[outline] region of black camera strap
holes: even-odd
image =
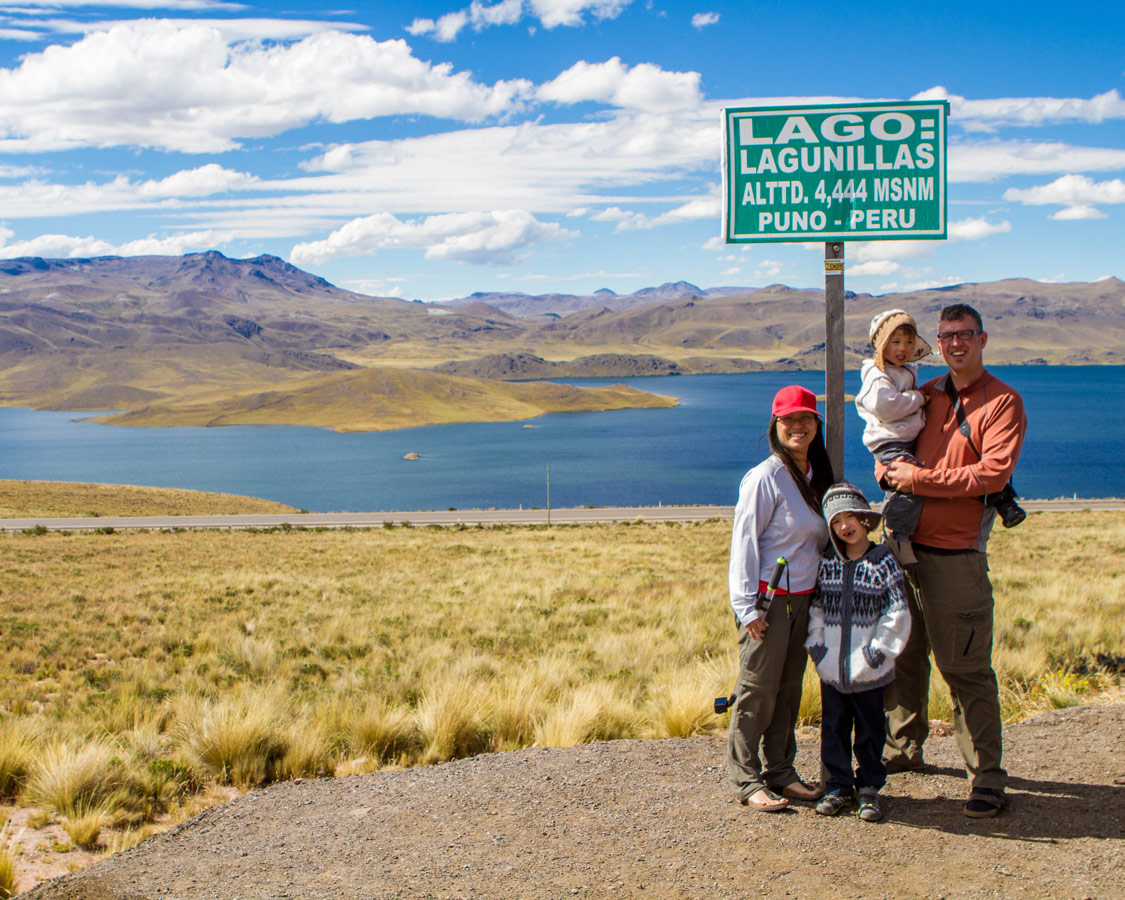
[[[944,380],[944,390],[949,397],[958,422],[959,430],[968,442],[970,447],[980,460],[984,457],[973,441],[971,427],[968,422],[959,394],[953,384],[951,375],[947,373]]]

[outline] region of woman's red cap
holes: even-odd
[[[816,408],[816,397],[812,392],[798,385],[790,385],[779,390],[774,398],[772,408],[772,416],[779,418],[799,412],[809,412],[822,419],[821,415]]]

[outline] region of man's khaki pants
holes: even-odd
[[[945,555],[914,546],[919,565],[907,591],[911,614],[911,632],[906,648],[895,662],[895,679],[886,689],[887,735],[885,754],[889,762],[920,764],[929,727],[928,714],[930,668],[929,651],[949,688],[953,704],[954,732],[972,787],[1004,790],[1008,775],[1002,767],[1002,737],[998,685],[991,661],[994,604],[986,554],[975,551]]]
[[[767,628],[762,639],[751,639],[745,627],[739,626],[740,672],[736,688],[737,698],[732,711],[728,741],[727,776],[732,788],[743,802],[755,791],[764,786],[780,789],[799,780],[794,764],[796,753],[795,729],[801,700],[803,676],[808,659],[804,646],[808,629],[808,606],[810,595],[792,595],[792,618],[787,614],[784,594],[775,597],[766,616]]]

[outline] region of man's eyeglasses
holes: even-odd
[[[942,343],[949,343],[956,339],[964,342],[969,341],[973,336],[984,333],[980,330],[965,329],[957,331],[943,332],[937,334],[937,340]]]

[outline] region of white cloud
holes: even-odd
[[[438,40],[446,42],[452,41],[467,23],[467,17],[464,13],[456,12],[442,16],[437,22],[435,30],[435,36]]]
[[[345,280],[339,282],[338,286],[350,291],[368,296],[400,298],[404,296],[404,289],[402,284],[395,283],[406,279],[388,278],[386,279],[367,279]]]
[[[417,59],[403,40],[377,42],[369,37],[335,32],[317,33],[288,46],[264,46],[254,43],[229,46],[217,29],[143,19],[89,35],[69,47],[57,46],[24,57],[18,68],[0,70],[0,150],[37,151],[85,146],[139,146],[191,152],[218,152],[238,147],[238,139],[269,136],[319,120],[334,122],[400,114],[416,114],[476,122],[517,110],[532,86],[524,80],[500,81],[491,86],[474,82],[468,72],[453,72],[451,64],[431,64]]]
[[[26,14],[55,12],[60,9],[77,8],[90,9],[103,8],[147,10],[174,10],[187,12],[202,11],[214,11],[235,12],[246,9],[246,5],[225,0],[41,0],[17,0],[17,2],[9,4],[5,11],[13,13],[17,12]]]
[[[183,170],[158,181],[150,180],[137,185],[137,193],[143,197],[193,197],[208,196],[233,190],[253,187],[259,181],[256,177],[246,173],[226,169],[216,164],[212,163],[190,170]]]
[[[29,42],[42,40],[42,33],[22,29],[0,28],[0,40],[25,41]]]
[[[527,0],[532,13],[548,29],[561,25],[576,26],[585,23],[584,14],[588,12],[595,20],[614,19],[630,4],[631,0]]]
[[[1067,220],[1075,220],[1098,219],[1107,218],[1106,214],[1094,207],[1086,206],[1073,206],[1058,211],[1050,215],[1049,218],[1062,221]]]
[[[995,234],[1011,232],[1011,225],[1009,221],[1005,220],[999,223],[992,223],[981,217],[948,222],[947,228],[948,240],[953,241],[971,241],[980,240]]]
[[[295,264],[320,264],[339,257],[369,255],[381,249],[425,249],[426,258],[474,264],[509,264],[518,257],[519,251],[544,242],[567,239],[576,235],[556,224],[540,222],[523,209],[438,215],[411,221],[402,221],[386,212],[352,220],[321,241],[301,243],[294,246],[290,255]]]
[[[1125,150],[1113,148],[1079,147],[1060,142],[1041,142],[993,139],[972,141],[956,140],[950,142],[948,171],[950,182],[979,182],[996,180],[1015,175],[1029,175],[1065,172],[1111,170],[1125,168]]]
[[[1079,122],[1100,123],[1110,119],[1125,118],[1125,100],[1116,89],[1088,98],[1060,98],[1038,97],[994,98],[979,100],[969,100],[962,96],[950,93],[943,87],[938,86],[916,95],[911,99],[924,100],[948,99],[950,103],[950,119],[958,125],[971,130],[992,130],[1001,126],[1029,126],[1065,122]]]
[[[316,206],[357,215],[374,209],[411,214],[503,208],[522,208],[565,215],[582,206],[602,210],[608,205],[684,201],[671,195],[661,183],[674,176],[701,171],[711,176],[716,160],[716,117],[698,111],[663,115],[621,110],[608,119],[567,124],[500,126],[463,130],[392,142],[371,142],[335,147],[307,162],[306,170],[321,175],[276,184],[276,188],[304,194],[278,205],[306,210]],[[649,196],[614,196],[614,186],[655,185]]]
[[[551,29],[561,25],[574,27],[585,24],[587,12],[594,20],[616,18],[632,0],[503,0],[490,4],[474,0],[469,7],[447,13],[437,19],[417,18],[406,27],[407,32],[415,36],[429,35],[442,42],[453,41],[466,26],[471,26],[476,32],[491,26],[516,24],[526,16],[536,18],[544,27]]]
[[[701,29],[707,26],[715,24],[719,22],[720,18],[719,14],[712,12],[705,12],[701,13],[697,13],[692,16],[691,23],[694,28]]]
[[[703,219],[713,219],[717,222],[721,215],[721,200],[715,192],[712,196],[695,198],[655,217],[633,211],[627,211],[615,206],[607,208],[591,216],[592,220],[617,222],[617,231],[653,229],[661,226]]]
[[[475,27],[479,28],[488,25],[512,25],[519,22],[523,14],[523,5],[522,0],[502,0],[489,5],[473,0],[470,9],[470,14]]]
[[[291,41],[322,32],[360,32],[369,30],[368,26],[352,22],[314,20],[265,18],[207,18],[198,17],[189,19],[161,18],[160,22],[180,28],[195,27],[207,27],[218,31],[228,43],[244,41]],[[138,20],[94,20],[46,19],[36,25],[57,34],[89,34],[94,32],[111,30],[119,26],[133,24]]]
[[[618,56],[601,63],[578,62],[551,81],[539,87],[536,95],[540,100],[562,104],[572,104],[587,101],[597,101],[623,108],[660,112],[695,108],[702,102],[699,89],[700,75],[694,72],[667,72],[654,64],[642,63],[631,68],[623,64]]]
[[[882,260],[872,260],[854,265],[849,265],[846,270],[848,275],[856,277],[874,275],[879,275],[883,276],[892,274],[898,272],[901,268],[900,264],[889,260],[884,259]]]
[[[871,262],[895,259],[912,259],[933,256],[935,241],[895,240],[893,241],[874,241],[850,243],[845,251],[849,262],[849,272],[851,272],[850,261],[863,262]]]
[[[612,206],[591,215],[590,218],[595,221],[610,222],[617,222],[628,221],[636,217],[637,213],[627,211],[615,206]]]
[[[925,240],[858,241],[847,248],[848,265],[847,272],[852,275],[887,275],[900,271],[900,265],[893,260],[908,260],[933,257],[941,242]],[[993,223],[981,217],[949,221],[947,228],[948,242],[981,240],[995,234],[1011,232],[1011,223],[1006,220],[999,223]]]
[[[1118,179],[1096,182],[1084,175],[1067,174],[1048,184],[1025,189],[1010,188],[1004,194],[1004,200],[1030,205],[1059,205],[1065,208],[1053,214],[1050,218],[1058,220],[1074,220],[1104,218],[1104,213],[1097,209],[1097,205],[1125,203],[1125,181]]]
[[[654,218],[651,223],[655,226],[706,219],[712,219],[718,223],[722,213],[722,201],[717,192],[713,196],[695,198],[673,209]]]
[[[152,236],[115,245],[109,242],[89,236],[81,237],[59,234],[44,234],[29,240],[13,243],[6,243],[14,233],[7,229],[0,228],[0,258],[34,257],[61,258],[74,258],[113,255],[127,256],[150,255],[181,255],[186,252],[216,248],[235,239],[235,234],[213,231],[191,232],[159,238]]]
[[[99,212],[155,207],[179,207],[184,200],[202,198],[234,191],[254,191],[260,185],[257,178],[249,174],[226,169],[216,164],[208,164],[199,168],[177,172],[163,179],[134,182],[123,174],[106,183],[63,184],[31,179],[17,185],[0,185],[0,209],[7,218],[30,218],[51,216],[64,207],[68,214]]]
[[[0,178],[5,179],[27,178],[35,174],[38,170],[32,166],[16,166],[0,165]]]

